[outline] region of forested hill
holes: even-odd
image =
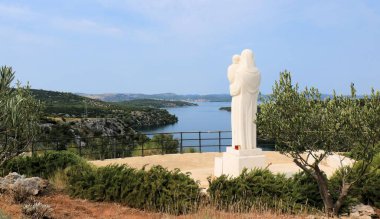
[[[45,103],[45,111],[47,114],[66,115],[74,117],[81,117],[84,113],[88,117],[103,117],[120,113],[138,110],[149,110],[146,108],[163,108],[187,106],[194,106],[198,105],[189,102],[181,101],[155,100],[156,99],[138,99],[120,102],[108,102],[77,95],[72,93],[52,91],[40,90],[32,89],[31,91],[35,98]]]
[[[103,101],[77,95],[72,93],[66,92],[51,91],[36,89],[31,89],[32,95],[37,99],[43,102],[48,105],[78,105],[83,106],[84,102],[90,105],[101,107],[108,107],[111,105]]]
[[[87,113],[87,116],[93,117],[104,116],[111,113],[113,108],[111,104],[102,101],[76,95],[71,93],[63,92],[52,91],[40,90],[32,89],[31,91],[35,98],[41,101],[45,104],[45,113],[49,115],[50,114],[64,116],[62,115],[67,115],[71,117],[81,117]]]
[[[130,105],[126,103],[120,104],[105,102],[100,100],[96,100],[65,92],[49,91],[32,89],[31,92],[34,97],[44,103],[44,116],[51,118],[71,118],[71,120],[84,118],[88,119],[103,118],[107,118],[118,119],[124,123],[129,127],[136,129],[156,127],[176,123],[178,120],[175,116],[170,114],[167,110],[147,107],[142,104],[138,105]]]

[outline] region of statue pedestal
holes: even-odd
[[[265,168],[267,164],[266,163],[266,159],[261,149],[257,148],[256,149],[240,150],[236,150],[231,147],[227,147],[226,153],[224,152],[222,157],[215,157],[214,176],[218,177],[223,174],[228,175],[235,177],[239,176],[244,168],[250,169],[257,168]]]

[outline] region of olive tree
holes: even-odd
[[[0,68],[0,145],[0,166],[2,165],[8,160],[22,153],[26,148],[31,146],[38,132],[38,124],[41,106],[39,102],[34,99],[30,92],[30,88],[28,85],[23,87],[18,82],[14,88],[12,84],[14,80],[15,73],[11,67],[4,66]]]
[[[317,89],[313,88],[300,90],[298,84],[293,85],[290,73],[286,71],[280,74],[280,78],[273,87],[273,94],[263,102],[257,123],[261,133],[266,137],[273,139],[276,143],[276,150],[292,158],[295,164],[313,177],[318,185],[319,191],[325,207],[325,211],[329,214],[338,214],[341,207],[351,187],[365,176],[375,154],[376,145],[380,140],[380,93],[373,90],[370,96],[358,99],[353,85],[351,86],[352,96],[337,96],[334,91],[333,98],[323,98]],[[333,197],[328,184],[328,178],[320,166],[322,160],[336,152],[350,152],[355,161],[352,165],[344,166],[343,161],[347,157],[341,156],[342,167],[340,171],[341,179],[338,197]]]

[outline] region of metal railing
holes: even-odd
[[[226,150],[226,147],[231,145],[231,131],[194,131],[192,132],[180,132],[158,133],[137,133],[125,135],[111,136],[88,137],[60,138],[53,139],[51,138],[40,139],[34,142],[27,152],[30,152],[34,154],[46,151],[57,151],[64,150],[71,151],[81,156],[91,159],[103,159],[118,158],[136,156],[144,156],[160,154],[188,153],[217,152],[222,152]],[[265,150],[274,150],[274,143],[258,139],[258,146]]]

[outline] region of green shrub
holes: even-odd
[[[153,166],[149,171],[141,170],[137,170],[124,165],[113,165],[99,168],[95,168],[84,165],[70,167],[67,173],[70,185],[69,187],[70,195],[76,197],[84,198],[97,201],[113,201],[125,204],[131,207],[147,210],[176,214],[190,213],[197,209],[200,198],[200,189],[198,183],[193,180],[188,174],[183,174],[177,169],[173,171],[169,171],[161,166]]]
[[[353,204],[361,202],[365,204],[375,205],[378,208],[380,208],[380,153],[377,153],[373,161],[367,170],[366,174],[364,178],[353,185],[350,190],[344,203],[342,211],[348,211],[348,207]],[[335,199],[337,198],[339,189],[340,189],[341,178],[340,169],[333,174],[330,180],[330,186]],[[355,177],[357,171],[360,171],[361,162],[357,162],[353,170],[352,176]]]
[[[53,210],[49,205],[43,204],[39,202],[35,202],[35,203],[26,204],[22,206],[22,212],[25,217],[25,218],[38,219],[47,219],[52,218],[51,215],[51,214]]]
[[[341,172],[344,168],[346,172],[348,168],[349,170],[349,167],[345,167],[337,170],[334,173],[330,178],[329,181],[329,189],[333,198],[335,202],[338,198],[340,193],[342,180],[342,176]],[[340,209],[339,213],[349,213],[349,206],[354,205],[360,202],[359,198],[357,198],[361,195],[359,195],[360,191],[356,188],[358,187],[354,185],[355,186],[352,186],[343,202],[342,206]]]
[[[307,205],[314,207],[318,209],[322,209],[324,207],[323,202],[323,201],[320,195],[318,186],[316,182],[312,176],[302,171],[298,173],[293,175],[291,179],[291,183],[292,187],[290,195],[295,202],[300,204]]]
[[[291,188],[291,180],[287,178],[282,174],[274,174],[266,169],[255,169],[251,171],[244,170],[241,175],[235,178],[231,178],[225,175],[223,175],[213,180],[209,179],[209,187],[208,191],[211,201],[217,208],[230,211],[245,212],[258,207],[257,205],[264,206],[270,208],[274,208],[281,202],[285,211],[286,206],[294,203],[290,200]]]
[[[174,135],[166,134],[158,134],[153,136],[153,138],[148,141],[144,142],[143,143],[144,152],[144,156],[150,155],[161,154],[173,154],[178,153],[179,143],[179,141],[172,136]],[[139,149],[138,150],[142,148],[141,144],[137,149]]]
[[[208,192],[212,203],[217,209],[238,212],[246,212],[253,209],[266,211],[267,209],[271,209],[279,213],[296,213],[305,210],[315,210],[320,209],[324,206],[319,193],[317,184],[306,174],[302,172],[288,178],[283,174],[274,174],[266,169],[254,169],[250,171],[245,170],[238,177],[234,178],[223,175],[213,180],[209,179],[209,187]]]
[[[40,155],[26,156],[22,156],[14,158],[5,163],[1,168],[0,174],[5,175],[11,172],[15,172],[29,176],[38,176],[46,179],[54,174],[57,170],[61,169],[65,169],[66,167],[74,165],[85,162],[82,158],[70,152],[64,151],[58,151],[60,152],[53,151],[49,151],[51,152],[46,152]]]
[[[380,151],[374,158],[374,160],[371,165],[369,169],[369,173],[360,185],[360,184],[355,188],[360,188],[360,197],[362,202],[367,204],[371,204],[377,207],[378,208],[380,208]]]

